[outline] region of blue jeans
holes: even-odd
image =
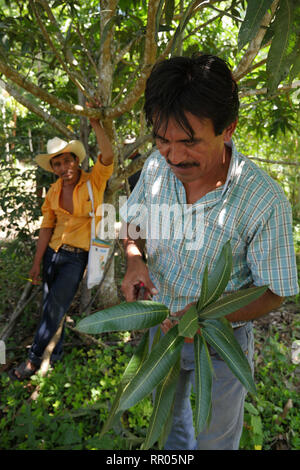
[[[193,424],[193,416],[190,398],[192,387],[195,387],[194,368],[194,348],[192,343],[185,343],[181,355],[181,369],[175,397],[172,426],[165,445],[165,450],[238,450],[243,427],[244,413],[244,403],[246,395],[246,390],[221,358],[220,358],[212,348],[211,356],[214,372],[212,391],[212,405],[211,420],[208,428],[196,436]],[[254,343],[252,323],[248,321],[246,325],[234,330],[235,336],[247,356],[253,373],[253,365]]]
[[[73,253],[62,249],[56,252],[48,246],[43,259],[43,306],[42,319],[35,335],[33,343],[29,352],[29,360],[38,367],[40,367],[44,350],[57,330],[62,319],[69,307],[76,293],[84,273],[88,258],[88,252]],[[63,353],[63,349],[64,327],[62,335],[53,352],[51,358],[51,363],[60,359]]]

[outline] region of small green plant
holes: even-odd
[[[225,316],[248,304],[262,295],[266,291],[267,286],[244,289],[220,298],[229,282],[232,268],[232,254],[230,242],[226,242],[210,276],[206,265],[199,299],[167,334],[160,338],[160,328],[150,349],[149,344],[149,331],[145,333],[126,369],[122,378],[108,418],[101,431],[101,437],[118,421],[124,412],[135,405],[156,389],[153,410],[142,449],[150,449],[157,441],[159,448],[163,447],[172,413],[172,407],[180,365],[180,353],[186,337],[194,339],[195,363],[195,425],[197,434],[208,425],[211,408],[211,394],[213,371],[208,345],[213,347],[249,392],[255,394],[256,390],[248,361],[239,344],[235,339],[232,328]],[[128,303],[124,302],[116,306],[100,311],[81,320],[76,327],[79,331],[91,334],[97,334],[112,331],[125,331],[145,329],[160,324],[170,313],[165,305],[151,301],[137,301]]]

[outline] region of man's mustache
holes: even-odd
[[[168,164],[172,167],[179,168],[186,168],[199,167],[200,165],[200,164],[196,162],[188,163],[183,163],[175,164],[171,163],[168,159],[166,159]]]

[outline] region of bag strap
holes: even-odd
[[[89,195],[92,205],[92,212],[91,212],[88,214],[92,217],[91,226],[91,239],[95,238],[95,214],[94,203],[92,187],[89,179],[87,182],[88,191]]]

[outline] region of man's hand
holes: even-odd
[[[171,314],[171,317],[175,318],[173,319],[167,318],[162,322],[161,327],[162,332],[165,334],[175,325],[179,323],[180,322],[176,320],[179,319],[179,321],[182,317],[189,309],[192,305],[196,304],[196,302],[195,302],[188,304],[185,308],[175,313]]]
[[[144,293],[144,300],[150,299],[154,295],[158,293],[158,292],[151,280],[149,276],[148,269],[143,261],[140,257],[136,257],[132,259],[128,265],[126,273],[122,283],[121,289],[124,295],[127,302],[129,302],[137,300],[139,296],[139,292],[141,285],[143,285]]]
[[[90,123],[94,131],[96,136],[97,142],[101,155],[100,161],[103,165],[107,166],[112,164],[114,160],[114,154],[113,150],[112,145],[100,120],[93,118],[89,118]],[[87,102],[86,105],[89,108],[99,108],[103,105],[97,100],[95,100],[95,105]]]
[[[29,272],[29,277],[32,281],[33,286],[34,285],[36,285],[40,284],[41,280],[40,275],[40,264],[38,264],[34,263],[30,271]]]
[[[94,130],[100,126],[101,127],[102,127],[101,123],[99,119],[89,117],[89,119],[90,123]],[[86,102],[86,106],[89,108],[99,109],[102,105],[99,100],[96,100],[94,105],[88,102]]]

